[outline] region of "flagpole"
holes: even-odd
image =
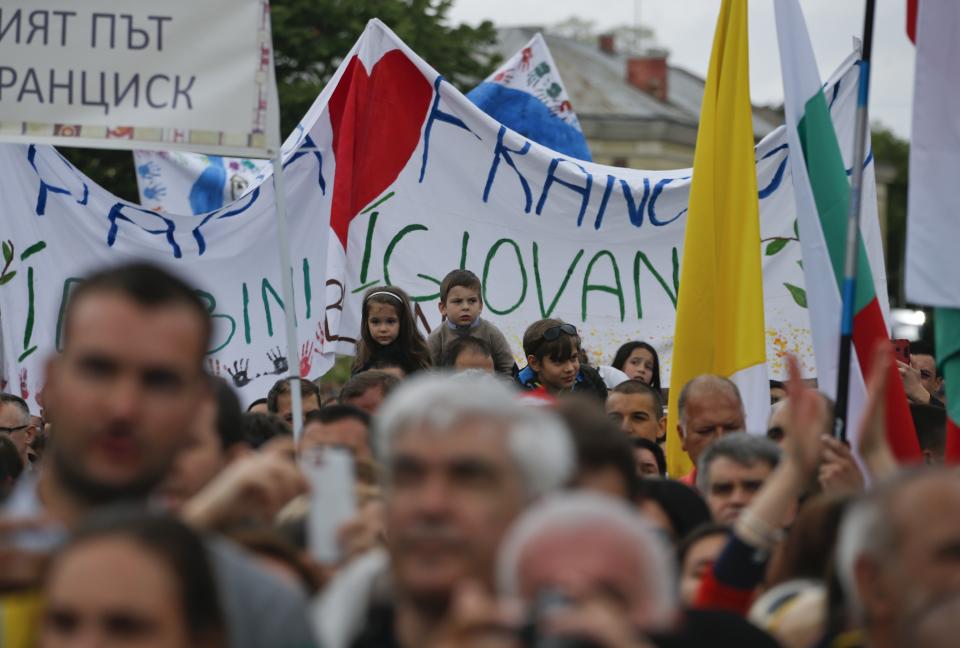
[[[292,268],[290,260],[289,240],[283,172],[282,153],[278,150],[271,159],[277,220],[277,234],[281,276],[281,285],[284,304],[284,316],[289,385],[290,389],[292,414],[292,430],[294,439],[298,444],[303,426],[302,404],[299,370],[299,356],[297,346],[297,337],[292,275]]]
[[[847,229],[842,297],[842,315],[834,430],[835,436],[844,442],[848,439],[847,429],[850,369],[856,293],[856,283],[860,242],[860,219],[863,171],[868,130],[868,99],[875,7],[875,0],[866,0],[854,138],[853,163]]]

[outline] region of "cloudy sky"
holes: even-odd
[[[669,48],[671,62],[703,76],[706,72],[720,0],[516,0],[456,0],[449,16],[455,22],[475,23],[488,18],[498,25],[550,25],[574,16],[595,22],[598,31],[634,22],[639,4],[639,22],[654,29],[657,44]],[[886,126],[904,138],[909,137],[914,57],[913,47],[905,32],[905,0],[879,0],[875,27],[870,108],[872,121]],[[862,33],[864,0],[801,0],[822,78],[826,78],[853,48],[853,37]],[[751,91],[755,103],[768,104],[782,102],[782,89],[772,0],[750,0]]]

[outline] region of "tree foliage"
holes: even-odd
[[[904,275],[904,260],[906,236],[906,223],[909,156],[909,143],[900,139],[889,130],[882,128],[874,128],[872,135],[872,144],[874,156],[878,166],[885,166],[893,170],[893,178],[887,186],[887,209],[886,218],[887,226],[885,255],[888,284],[888,292],[892,305],[903,305],[902,290]]]
[[[281,132],[285,137],[304,115],[371,18],[379,18],[416,52],[461,90],[470,88],[488,75],[500,61],[492,47],[496,40],[496,29],[488,20],[476,27],[449,24],[447,16],[454,0],[272,0],[271,15],[281,117]],[[123,198],[138,202],[138,192],[130,151],[68,148],[61,152],[96,182]]]

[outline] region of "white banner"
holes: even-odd
[[[268,0],[164,0],[128,0],[120,4],[112,0],[4,0],[0,6],[0,141],[117,148],[181,149],[210,153],[264,156],[277,145],[271,126],[276,106],[272,90],[272,55]]]
[[[199,216],[162,214],[122,201],[88,180],[48,146],[0,146],[0,196],[3,202],[3,268],[0,273],[4,378],[14,392],[20,380],[31,404],[41,381],[42,358],[58,346],[63,303],[72,286],[94,267],[131,259],[150,259],[177,270],[204,292],[218,329],[208,358],[212,372],[232,377],[247,401],[262,396],[293,362],[307,378],[323,374],[336,352],[352,353],[360,327],[360,294],[371,285],[397,284],[411,293],[424,332],[441,322],[436,304],[439,280],[452,268],[468,267],[483,279],[484,316],[503,330],[519,358],[523,329],[540,317],[559,317],[579,326],[593,361],[608,363],[619,344],[632,339],[646,339],[661,351],[664,382],[668,378],[690,172],[622,169],[567,159],[504,128],[445,82],[379,21],[372,21],[284,148],[299,358],[285,358],[273,191],[269,175],[239,201]],[[756,147],[770,376],[782,376],[784,353],[798,353],[809,377],[814,368],[784,130],[779,128]],[[841,141],[851,148],[857,72],[851,57],[827,86],[827,95]],[[864,230],[868,251],[879,249],[872,162],[865,173]],[[878,295],[887,293],[883,265],[872,258]]]
[[[485,112],[513,130],[547,147],[579,159],[590,159],[590,152],[565,88],[549,50],[541,34],[537,33],[534,37],[466,96]],[[133,154],[141,205],[157,211],[185,214],[211,211],[241,197],[262,179],[262,172],[268,161],[243,158],[226,158],[184,152],[135,150]]]

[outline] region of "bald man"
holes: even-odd
[[[689,381],[682,389],[678,403],[678,421],[677,428],[683,450],[688,454],[694,466],[697,466],[701,454],[711,443],[725,434],[745,430],[745,412],[738,388],[733,382],[726,378],[714,375],[704,374]],[[696,468],[682,480],[693,487],[696,483]]]

